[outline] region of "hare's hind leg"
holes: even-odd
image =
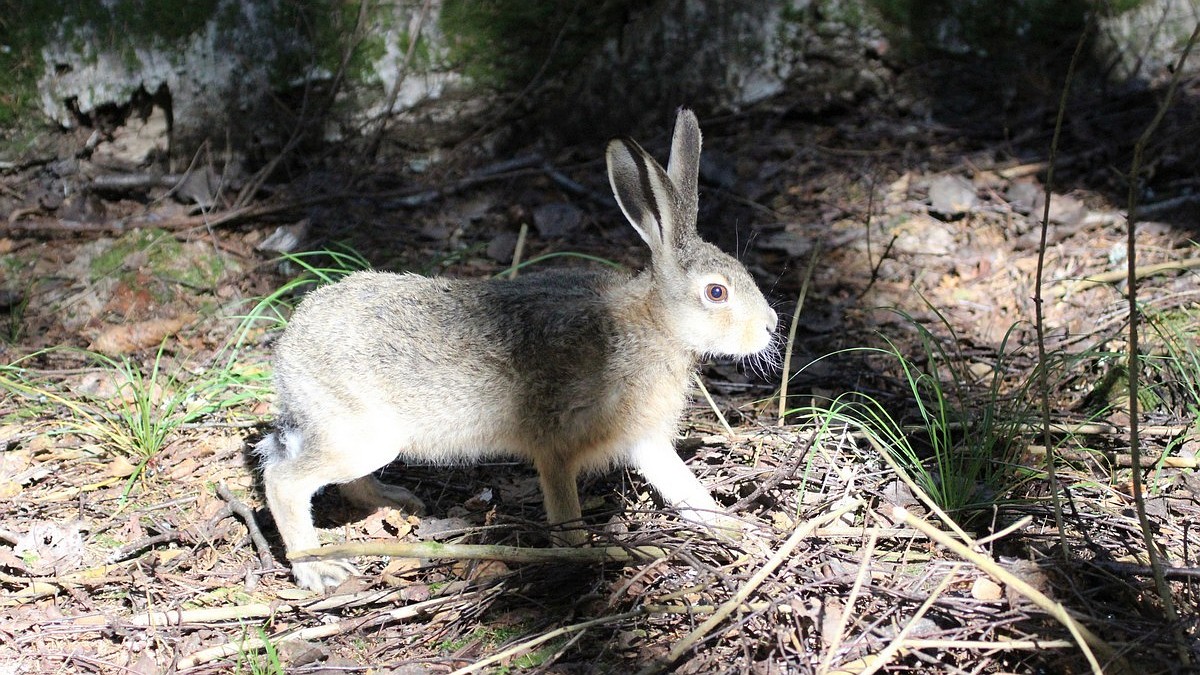
[[[311,516],[311,500],[314,493],[329,482],[300,459],[301,441],[298,433],[293,431],[285,433],[280,432],[265,439],[259,448],[273,443],[277,451],[267,456],[263,471],[264,490],[268,506],[288,553],[319,547],[319,541]],[[357,571],[346,561],[324,560],[309,562],[292,562],[291,566],[297,585],[318,592],[337,587]]]
[[[288,553],[318,547],[319,541],[311,514],[311,498],[318,488],[331,484],[354,484],[348,489],[351,497],[376,498],[391,496],[402,498],[407,491],[396,487],[400,492],[378,488],[365,478],[392,460],[396,454],[388,444],[366,435],[354,435],[341,427],[319,431],[288,429],[273,436],[274,447],[262,453],[266,460],[263,470],[264,485],[268,504]],[[352,565],[342,560],[291,562],[294,577],[299,586],[319,592],[335,588],[356,572]],[[412,501],[419,506],[419,501],[409,494]]]
[[[551,526],[569,524],[566,529],[557,529],[551,533],[551,539],[559,545],[578,546],[587,542],[587,533],[579,527],[582,516],[577,487],[577,471],[561,462],[553,459],[535,462],[537,469],[548,521]]]
[[[425,511],[425,506],[422,501],[406,488],[382,482],[372,474],[369,474],[338,486],[343,497],[354,503],[367,508],[398,508],[415,515],[422,515]]]

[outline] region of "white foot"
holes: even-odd
[[[414,515],[421,515],[425,513],[425,506],[422,501],[406,488],[381,482],[371,474],[338,486],[341,493],[347,500],[367,508],[397,508]]]
[[[356,568],[346,561],[338,560],[323,560],[308,562],[298,562],[291,564],[294,577],[298,586],[319,593],[324,593],[334,589],[339,586],[352,576],[357,574]]]

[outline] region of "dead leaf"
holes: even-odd
[[[978,600],[988,602],[999,600],[1002,596],[1003,592],[1001,586],[990,579],[986,577],[979,577],[972,583],[971,593],[972,597]]]
[[[124,355],[160,344],[165,338],[177,332],[194,318],[191,314],[179,317],[155,319],[124,325],[110,327],[97,336],[89,346],[91,350],[110,356]]]
[[[125,457],[121,455],[116,455],[106,464],[105,473],[111,477],[124,478],[129,476],[138,470],[138,466],[132,463]]]

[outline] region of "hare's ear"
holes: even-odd
[[[694,224],[698,211],[698,180],[702,139],[697,118],[691,110],[681,108],[677,114],[667,172],[678,194],[679,203],[682,208],[680,228],[686,223]]]
[[[606,154],[610,183],[619,206],[631,224],[650,248],[655,256],[671,253],[677,217],[675,189],[663,168],[632,139],[621,138],[610,141]]]

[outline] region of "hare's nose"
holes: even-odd
[[[778,314],[772,309],[768,308],[768,316],[767,331],[769,334],[773,334],[778,326]]]

